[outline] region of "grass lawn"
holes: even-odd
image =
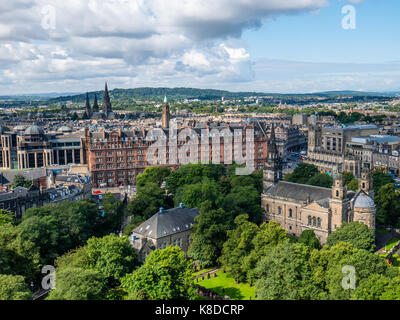
[[[198,284],[208,289],[214,290],[218,295],[222,297],[226,295],[235,300],[250,300],[250,296],[253,301],[255,298],[255,287],[250,287],[248,283],[244,283],[236,284],[236,282],[230,275],[230,273],[225,273],[224,274],[222,270],[217,273],[218,277],[214,278],[212,274],[210,279],[206,279],[203,281],[199,280]],[[224,289],[224,292],[221,291]]]
[[[385,249],[387,251],[389,251],[399,240],[400,239],[394,238],[393,238],[386,244]]]

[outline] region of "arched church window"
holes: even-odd
[[[321,227],[321,218],[317,218],[317,226],[320,227]]]
[[[281,215],[281,210],[282,212],[280,205],[278,208],[278,215]]]
[[[269,212],[269,204],[266,204],[266,212]]]
[[[292,209],[289,209],[289,217],[292,218],[293,213]]]
[[[336,197],[339,197],[339,192],[340,191],[336,190]]]
[[[316,224],[316,219],[314,216],[312,220],[313,221],[313,225],[315,228]]]
[[[311,216],[308,216],[308,225],[311,225],[311,220],[312,220]]]

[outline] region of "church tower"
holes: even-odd
[[[99,111],[99,107],[96,92],[94,95],[94,102],[92,110],[93,113],[98,113]]]
[[[362,190],[372,198],[374,198],[373,186],[373,182],[372,177],[369,170],[365,168],[363,170],[362,168],[361,176],[359,180],[359,190]]]
[[[335,175],[333,182],[331,200],[330,198],[331,219],[331,223],[330,227],[331,231],[334,231],[341,226],[342,223],[348,221],[347,213],[348,203],[347,189],[344,178],[342,174],[339,173]]]
[[[89,96],[87,92],[86,95],[86,99],[85,110],[85,114],[87,119],[90,119],[91,115],[91,109],[89,100]]]
[[[162,128],[169,128],[170,118],[170,109],[167,98],[165,95],[164,102],[162,108]]]
[[[270,138],[268,142],[267,151],[267,161],[265,166],[263,170],[263,188],[264,192],[271,186],[277,182],[282,179],[282,165],[281,161],[276,144],[275,135],[275,128],[273,123],[272,125]]]
[[[110,100],[109,93],[107,85],[107,83],[105,83],[105,90],[104,94],[102,107],[103,113],[107,119],[108,118],[112,115],[111,101]]]

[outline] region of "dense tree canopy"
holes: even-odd
[[[196,295],[194,285],[193,268],[191,263],[185,257],[183,252],[176,246],[169,246],[162,250],[158,249],[151,252],[147,257],[143,265],[132,273],[125,276],[122,280],[122,287],[127,293],[129,299],[167,300],[195,299]]]
[[[384,225],[390,225],[395,226],[399,222],[400,212],[400,194],[396,192],[394,184],[390,183],[380,187],[377,193],[374,198],[375,203],[377,208],[376,217],[377,223]]]
[[[368,250],[369,251],[373,251],[375,247],[375,236],[372,230],[367,227],[364,223],[356,222],[352,222],[350,223],[344,223],[337,229],[329,235],[327,239],[327,243],[329,246],[333,246],[338,243],[344,241],[352,244],[355,248]]]
[[[23,277],[16,275],[4,275],[0,274],[0,300],[31,300],[32,296],[31,292]]]
[[[192,241],[187,255],[192,258],[203,267],[207,267],[215,265],[219,256],[221,255],[222,247],[226,239],[226,232],[230,227],[229,220],[231,217],[222,209],[212,209],[212,203],[209,201],[205,201],[201,206],[199,216],[195,217],[195,222],[193,226],[193,233],[191,236]]]

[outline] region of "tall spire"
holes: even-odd
[[[167,96],[165,96],[164,99],[164,103],[167,103],[168,101]]]
[[[94,102],[92,111],[97,113],[99,112],[99,107],[97,99],[97,95],[95,92],[94,97]]]
[[[88,93],[86,93],[86,97],[85,112],[86,117],[89,118],[91,117],[91,109],[89,100],[89,96]]]
[[[268,151],[267,149],[268,155],[268,160],[274,160],[279,158],[278,150],[276,144],[275,132],[275,128],[274,123],[272,123],[271,130],[270,138],[268,142]]]
[[[112,112],[110,99],[108,90],[107,81],[105,84],[105,90],[104,94],[102,107],[104,115],[107,117],[108,117],[109,113],[111,113]]]

